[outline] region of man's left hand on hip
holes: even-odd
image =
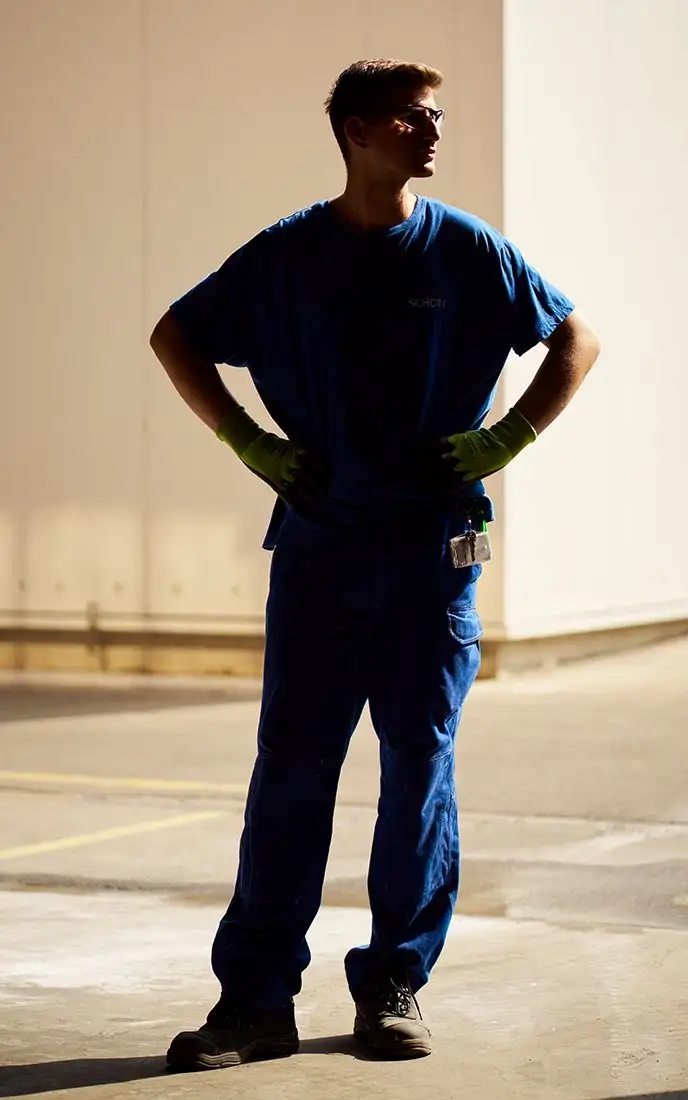
[[[442,443],[445,452],[442,458],[449,463],[461,484],[479,480],[503,468],[537,437],[535,430],[516,408],[512,408],[503,419],[491,427],[456,434],[443,438]]]

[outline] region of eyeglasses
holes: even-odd
[[[446,113],[444,109],[437,109],[418,104],[405,104],[394,110],[393,117],[411,129],[417,129],[426,125],[428,121],[432,121],[437,129],[441,129],[444,122]]]

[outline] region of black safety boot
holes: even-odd
[[[223,1068],[254,1060],[284,1057],[297,1053],[300,1038],[296,1027],[293,1003],[282,1009],[269,1011],[251,1010],[225,1006],[221,1000],[209,1013],[206,1023],[196,1031],[181,1032],[172,1041],[167,1054],[167,1067],[173,1071],[186,1071]]]
[[[354,1025],[354,1035],[357,1042],[369,1052],[381,1058],[400,1059],[423,1057],[432,1053],[429,1028],[423,1023],[419,1005],[405,977],[384,976],[370,981],[361,992],[356,1001],[356,1015]]]

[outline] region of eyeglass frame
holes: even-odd
[[[401,122],[411,130],[419,129],[418,127],[411,124],[399,116],[399,112],[414,110],[421,110],[425,113],[426,121],[432,121],[439,131],[442,127],[446,117],[446,110],[443,108],[432,108],[424,104],[412,103],[398,106],[389,112],[395,120]]]

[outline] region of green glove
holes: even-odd
[[[308,456],[304,450],[288,440],[263,430],[241,406],[237,406],[220,421],[216,434],[218,438],[230,446],[244,464],[282,496],[288,500],[300,498],[311,499],[323,493],[326,483],[324,468]]]
[[[465,432],[446,437],[443,441],[446,451],[443,457],[452,463],[454,472],[465,475],[460,479],[464,483],[479,480],[503,468],[529,444],[536,440],[537,434],[532,426],[514,406],[504,418],[490,428]]]

